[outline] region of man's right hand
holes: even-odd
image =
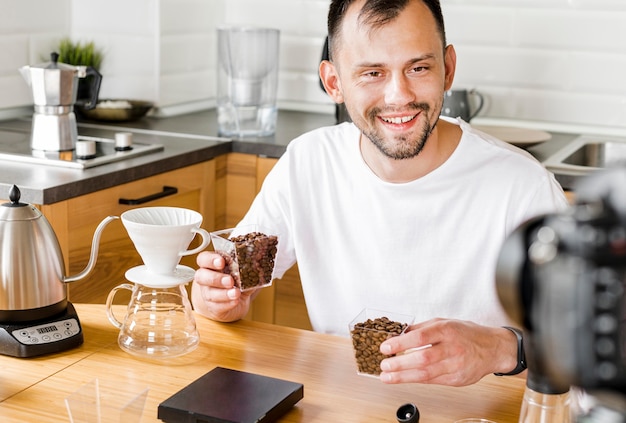
[[[242,292],[234,285],[233,277],[222,272],[226,263],[219,254],[209,251],[205,251],[198,254],[197,259],[198,268],[195,273],[191,296],[192,301],[195,311],[211,319],[224,322],[236,321],[244,317],[249,309],[250,303],[257,290]]]

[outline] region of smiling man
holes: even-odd
[[[350,8],[341,20],[340,14],[331,12],[329,20],[329,52],[331,61],[321,63],[320,74],[327,91],[336,103],[345,103],[351,119],[362,132],[361,150],[365,161],[379,177],[390,182],[406,182],[422,176],[440,166],[455,149],[461,135],[459,126],[438,121],[443,102],[443,93],[451,87],[456,65],[456,54],[453,46],[446,46],[442,19],[439,23],[427,5],[421,2],[379,2],[368,2],[361,8],[356,5]],[[429,2],[435,9],[439,15],[438,2]],[[331,7],[344,7],[335,1]]]
[[[446,44],[443,18],[438,0],[332,0],[328,20],[330,60],[320,63],[320,76],[329,95],[336,103],[344,103],[353,122],[318,129],[294,139],[264,182],[260,192],[240,225],[258,223],[279,237],[275,274],[278,278],[297,261],[310,320],[315,331],[347,336],[349,322],[365,307],[416,316],[408,332],[385,342],[380,349],[387,355],[413,350],[382,361],[381,380],[387,383],[416,382],[461,386],[473,383],[490,373],[514,374],[524,369],[516,332],[503,327],[510,323],[497,297],[494,279],[496,263],[503,241],[521,223],[534,216],[563,209],[568,205],[560,187],[551,174],[526,152],[476,130],[462,120],[440,117],[444,92],[452,86],[456,63],[455,48]],[[224,259],[210,251],[199,254],[198,265],[191,296],[197,312],[218,321],[233,321],[244,317],[255,294],[237,290],[230,276],[223,273]]]

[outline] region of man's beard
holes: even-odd
[[[369,120],[372,124],[369,130],[362,130],[363,134],[376,146],[379,151],[389,158],[396,160],[410,159],[418,155],[423,149],[427,141],[436,125],[438,118],[431,125],[428,119],[428,113],[431,109],[429,105],[425,103],[412,103],[409,105],[411,110],[420,111],[422,116],[426,117],[421,131],[412,138],[405,136],[398,136],[387,142],[383,135],[377,130],[375,124],[378,116],[381,112],[381,109],[377,108],[372,109],[367,115]]]

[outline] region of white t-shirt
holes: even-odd
[[[310,320],[315,331],[348,336],[348,324],[364,307],[413,315],[416,322],[436,317],[464,319],[492,326],[510,324],[497,297],[494,277],[497,260],[503,241],[521,223],[534,216],[563,209],[568,206],[563,191],[552,175],[527,152],[478,131],[461,121],[449,120],[458,123],[464,131],[459,145],[446,162],[426,176],[407,183],[389,183],[378,178],[363,161],[359,146],[360,131],[351,123],[317,129],[293,140],[266,179],[261,190],[241,224],[256,222],[279,235],[279,248],[276,264],[276,274],[278,278],[297,261]]]

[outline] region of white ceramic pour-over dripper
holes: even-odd
[[[173,207],[146,207],[133,209],[122,213],[121,220],[134,245],[141,257],[149,274],[175,277],[177,272],[177,267],[182,256],[195,254],[200,252],[206,248],[210,242],[210,236],[208,232],[200,227],[202,220],[202,214],[189,209]],[[202,244],[192,250],[186,250],[196,234],[200,234],[202,238]]]

